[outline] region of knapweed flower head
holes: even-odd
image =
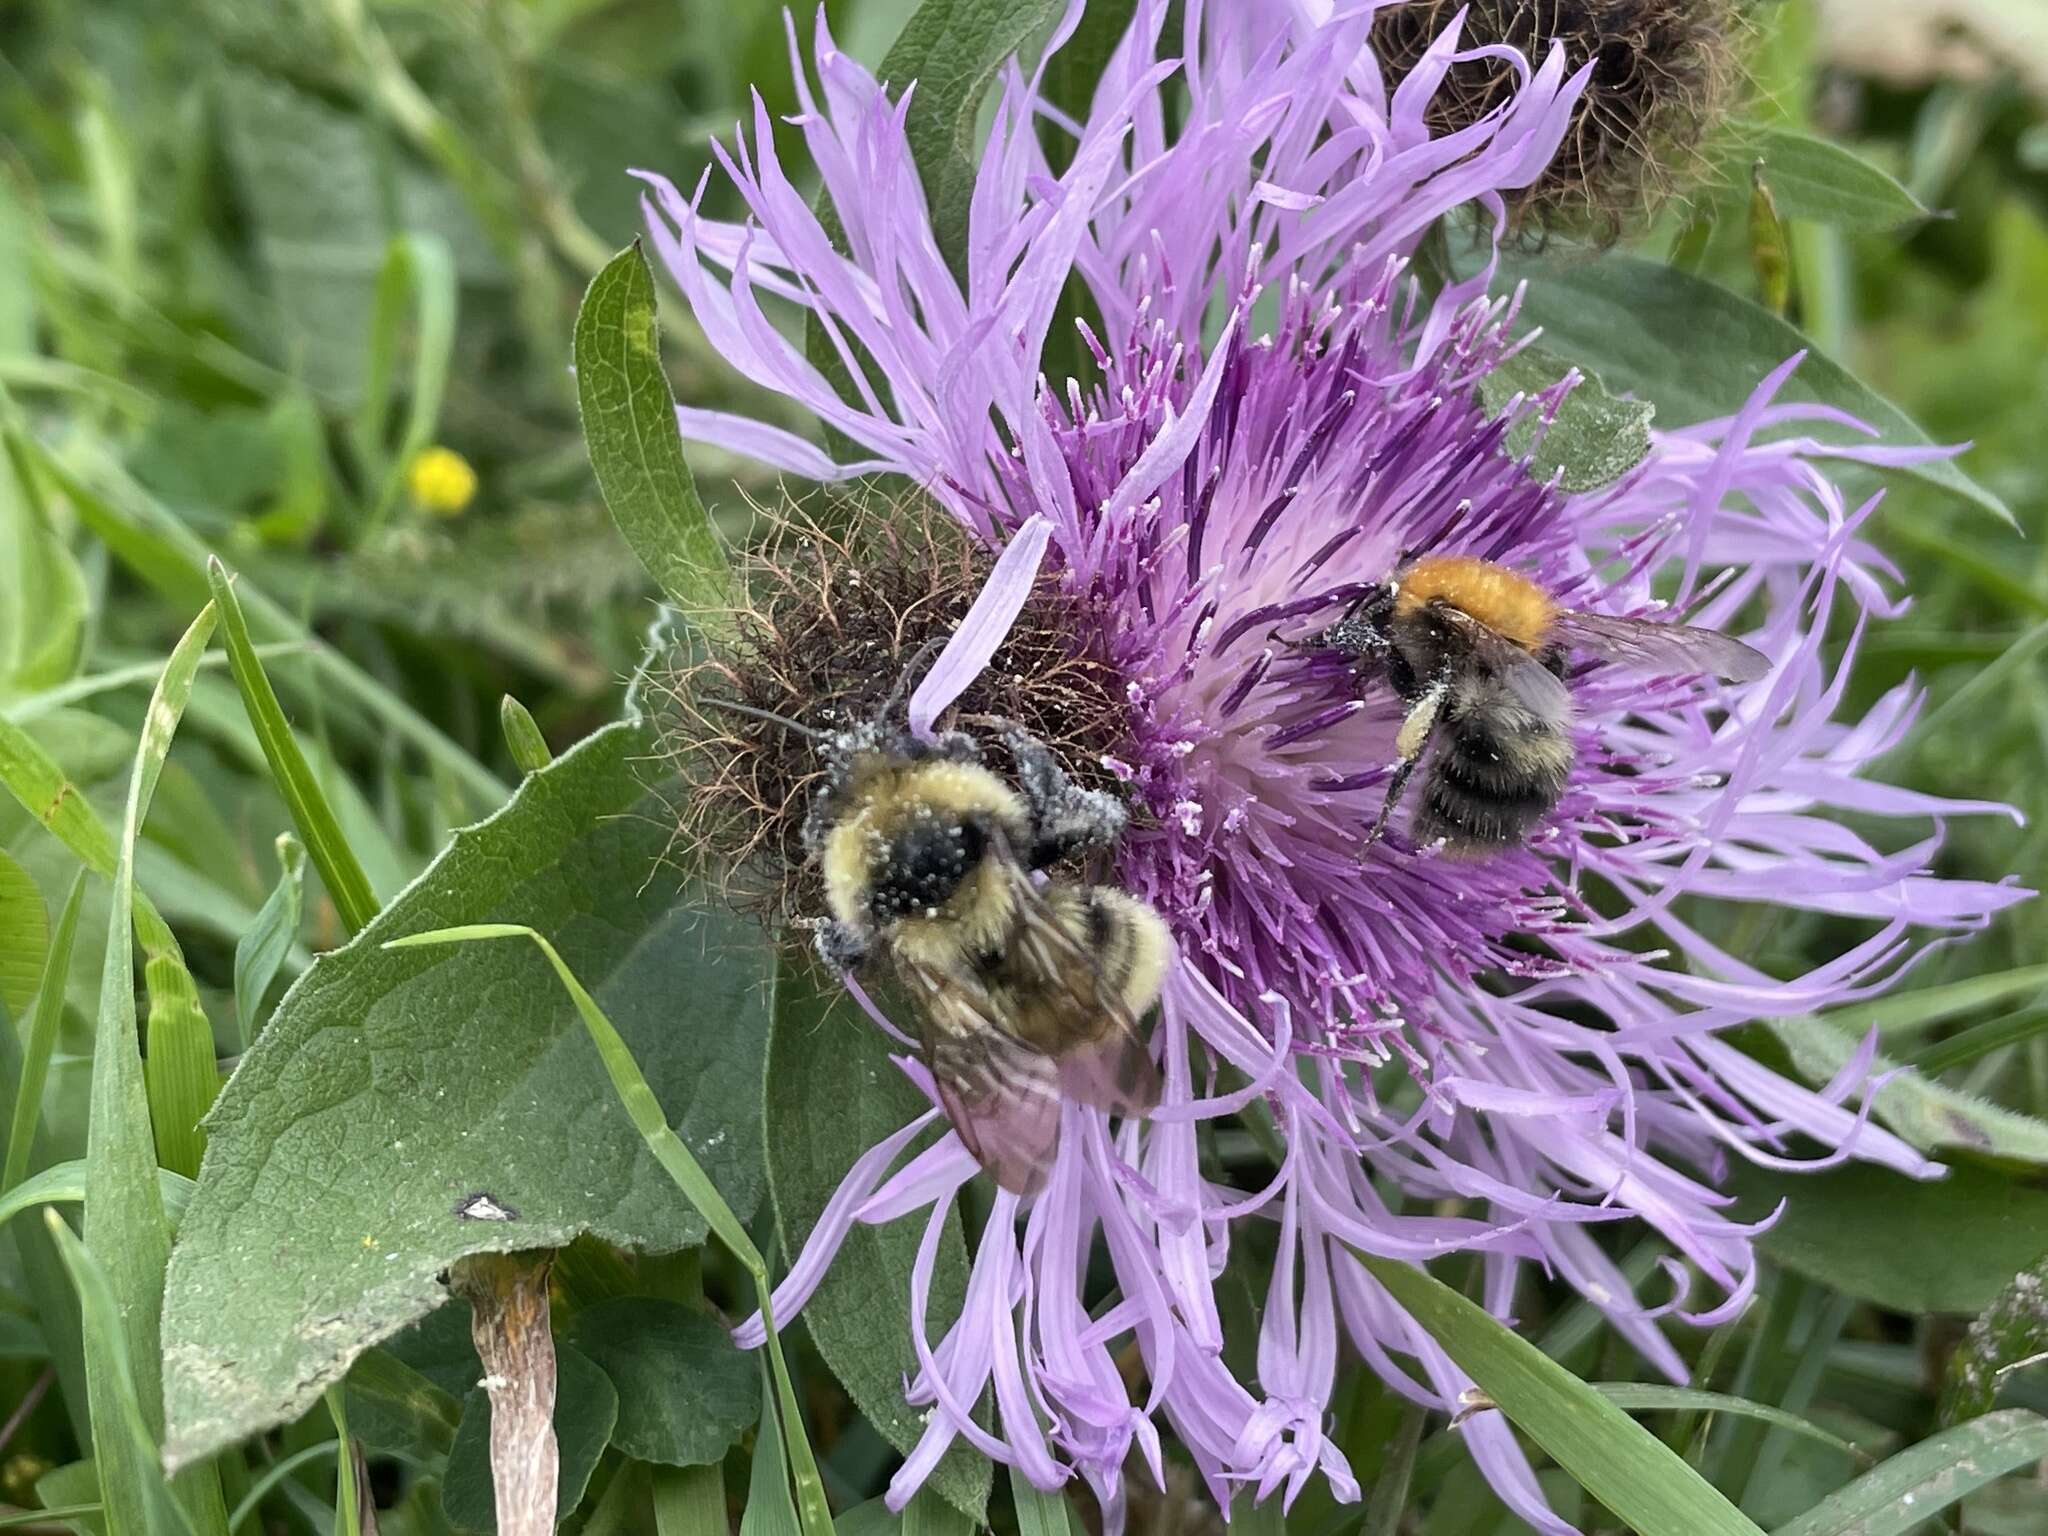
[[[1611,239],[1703,171],[1701,148],[1722,123],[1739,93],[1738,43],[1747,31],[1736,0],[1401,0],[1376,9],[1369,44],[1389,81],[1397,84],[1428,55],[1430,46],[1458,18],[1466,56],[1451,67],[1424,109],[1430,130],[1441,137],[1482,120],[1517,94],[1521,80],[1510,56],[1482,46],[1496,43],[1524,57],[1539,57],[1553,46],[1562,50],[1568,68],[1590,66],[1557,152],[1540,175],[1523,187],[1502,190],[1513,222],[1541,232],[1557,228]]]
[[[1971,928],[2021,893],[1932,877],[1933,836],[1888,853],[1832,818],[1961,812],[1860,778],[1906,731],[1916,700],[1904,687],[1853,719],[1823,636],[1896,612],[1892,571],[1861,534],[1875,501],[1851,505],[1826,472],[1831,459],[1896,464],[1911,455],[1808,436],[1839,415],[1782,399],[1790,358],[1730,417],[1656,432],[1648,458],[1606,488],[1570,495],[1506,446],[1518,423],[1553,418],[1574,377],[1490,415],[1480,390],[1511,353],[1515,295],[1490,291],[1492,270],[1427,291],[1407,259],[1436,221],[1460,208],[1493,235],[1560,148],[1595,66],[1465,43],[1451,24],[1391,87],[1369,45],[1374,5],[1324,19],[1284,7],[1191,4],[1169,38],[1164,3],[1142,3],[1078,123],[1016,65],[1004,74],[956,275],[936,236],[905,132],[906,81],[886,89],[816,28],[794,118],[844,231],[836,246],[779,163],[765,111],[717,157],[751,217],[720,224],[661,176],[645,175],[654,241],[713,344],[752,380],[804,404],[858,452],[842,460],[778,429],[685,405],[683,430],[815,480],[894,472],[926,493],[994,556],[986,581],[908,703],[913,728],[941,721],[1049,586],[1067,596],[1066,645],[1111,672],[1119,712],[1099,757],[1134,807],[1114,876],[1164,914],[1179,944],[1153,1031],[1167,1092],[1151,1117],[1119,1121],[1069,1103],[1049,1187],[1030,1201],[997,1191],[957,1322],[931,1338],[927,1294],[947,1214],[978,1166],[934,1110],[872,1148],[847,1174],[777,1295],[800,1307],[852,1226],[924,1215],[908,1306],[928,1427],[890,1486],[898,1507],[959,1439],[1048,1488],[1083,1477],[1117,1524],[1127,1468],[1158,1480],[1170,1430],[1216,1498],[1293,1496],[1319,1472],[1341,1499],[1359,1488],[1325,1424],[1344,1348],[1414,1402],[1455,1409],[1472,1384],[1358,1261],[1479,1254],[1487,1305],[1505,1317],[1528,1262],[1568,1280],[1665,1374],[1685,1371],[1659,1320],[1725,1320],[1752,1294],[1756,1227],[1733,1219],[1717,1179],[1730,1155],[1773,1165],[1862,1157],[1923,1178],[1940,1170],[1868,1116],[1867,1055],[1819,1091],[1788,1081],[1720,1038],[1730,1026],[1868,997],[1900,974],[1922,932]],[[1769,675],[1737,690],[1580,660],[1569,671],[1576,759],[1560,802],[1526,844],[1474,863],[1371,829],[1386,793],[1401,703],[1297,645],[1418,553],[1467,553],[1511,567],[1580,610],[1682,616],[1741,635],[1771,659]],[[1692,926],[1695,899],[1829,913],[1862,936],[1811,973],[1773,977]],[[1273,1255],[1250,1375],[1226,1365],[1217,1280],[1248,1238]],[[1469,1450],[1508,1504],[1541,1530],[1563,1531],[1500,1414],[1463,1419]],[[1450,72],[1477,55],[1513,70],[1515,88],[1471,124],[1437,133],[1431,107]],[[1640,1293],[1598,1238],[1613,1221],[1647,1222],[1672,1255]],[[1064,293],[1086,293],[1085,378],[1050,374],[1047,348]],[[807,312],[852,381],[842,390],[763,311],[774,300]],[[1242,1115],[1278,1158],[1240,1164],[1210,1129]],[[1057,172],[1040,145],[1046,127],[1072,140]],[[1088,1290],[1091,1255],[1106,1255],[1115,1290]]]

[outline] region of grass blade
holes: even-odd
[[[1996,1412],[1941,1432],[1895,1455],[1775,1532],[1771,1536],[1901,1536],[1920,1527],[1932,1516],[2002,1476],[2048,1457],[2048,1419],[2016,1409]]]
[[[386,949],[523,937],[538,946],[575,1004],[626,1111],[656,1159],[753,1279],[767,1332],[767,1347],[781,1419],[788,1433],[790,1472],[794,1480],[803,1536],[831,1536],[832,1521],[815,1459],[804,1428],[773,1316],[771,1283],[764,1258],[711,1180],[669,1125],[658,1101],[617,1030],[543,934],[521,924],[476,924],[416,934],[388,942]],[[769,1432],[776,1416],[763,1409],[763,1436]]]
[[[1059,1494],[1038,1489],[1013,1466],[1010,1471],[1010,1481],[1020,1536],[1071,1536],[1072,1528],[1066,1502]]]
[[[148,707],[130,778],[122,832],[117,852],[91,1078],[87,1143],[85,1240],[94,1259],[108,1266],[102,1278],[113,1303],[112,1325],[96,1328],[88,1306],[85,1331],[88,1390],[95,1454],[111,1536],[154,1528],[147,1489],[161,1478],[153,1442],[162,1422],[160,1315],[170,1232],[161,1196],[149,1106],[138,1049],[132,950],[136,927],[135,844],[216,620],[208,604],[174,648]],[[189,1473],[184,1490],[205,1532],[225,1529],[218,1478],[209,1467]],[[139,1438],[125,1422],[124,1398],[132,1394],[144,1433]]]
[[[361,1516],[357,1508],[358,1480],[355,1474],[355,1457],[348,1424],[344,1391],[340,1386],[330,1387],[324,1396],[326,1406],[337,1433],[338,1466],[336,1479],[337,1495],[333,1528],[334,1536],[358,1536],[362,1529]]]
[[[368,522],[371,533],[382,526],[397,498],[407,464],[431,442],[445,394],[455,330],[457,286],[453,257],[445,241],[432,233],[410,232],[394,235],[378,278],[363,399],[354,431],[357,447],[379,488]],[[403,306],[410,295],[415,313],[414,364],[405,425],[395,452],[386,453],[383,442]]]
[[[750,1475],[748,1499],[740,1521],[739,1536],[799,1536],[799,1518],[791,1497],[785,1452],[774,1406],[775,1398],[764,1366],[760,1418]]]
[[[1593,1388],[1614,1405],[1630,1413],[1661,1411],[1716,1413],[1750,1418],[1822,1443],[1863,1464],[1870,1465],[1873,1458],[1848,1441],[1798,1415],[1776,1407],[1724,1393],[1650,1383],[1596,1383]]]
[[[0,1167],[0,1195],[16,1187],[28,1173],[32,1148],[40,1122],[42,1100],[65,1001],[65,981],[68,976],[87,874],[82,869],[73,881],[47,950],[17,1084],[4,1162]]]
[[[89,463],[78,471],[57,460],[43,445],[11,428],[0,426],[9,448],[28,456],[64,490],[81,522],[118,559],[146,583],[180,607],[208,599],[208,550],[178,517],[155,502],[114,458],[86,443],[69,445],[72,452]],[[277,641],[305,646],[318,686],[352,702],[390,735],[411,744],[464,788],[480,808],[495,809],[507,795],[509,788],[433,724],[356,665],[324,645],[285,609],[240,581],[242,605],[257,625]],[[87,472],[118,487],[105,493],[86,477]]]
[[[1396,1536],[1406,1509],[1416,1463],[1428,1415],[1420,1405],[1409,1404],[1404,1411],[1392,1445],[1389,1449],[1379,1478],[1375,1481],[1369,1496],[1360,1536]]]
[[[28,814],[66,846],[93,872],[110,877],[116,865],[114,842],[77,785],[68,778],[56,762],[20,726],[0,716],[0,780]]]
[[[204,1150],[204,1135],[198,1125],[219,1092],[220,1080],[211,1025],[200,1004],[196,986],[168,929],[145,922],[138,911],[135,930],[145,950],[144,980],[150,1000],[144,1072],[158,1161],[162,1167],[196,1178]]]
[[[586,444],[600,492],[619,530],[661,590],[698,623],[723,628],[734,605],[731,575],[722,545],[699,498],[681,444],[675,402],[660,361],[653,276],[637,240],[615,256],[591,282],[575,319],[573,344],[578,396]]]
[[[141,1399],[141,1390],[114,1289],[96,1258],[55,1212],[46,1212],[44,1221],[78,1293],[85,1328],[89,1359],[96,1360],[93,1423],[104,1518],[110,1536],[139,1532],[152,1536],[194,1536],[193,1527],[166,1482]],[[117,1482],[105,1454],[108,1442],[122,1443],[122,1471]]]
[[[81,1159],[55,1164],[30,1176],[0,1196],[0,1227],[22,1212],[40,1205],[74,1203],[83,1203],[87,1196],[87,1161]],[[174,1229],[194,1189],[194,1181],[170,1170],[158,1169],[157,1174],[159,1194],[168,1222]]]
[[[0,1004],[16,1015],[26,1010],[41,980],[49,939],[48,919],[39,888],[32,877],[8,854],[0,850]]]
[[[297,940],[302,921],[305,848],[294,836],[282,833],[275,842],[281,872],[279,882],[236,947],[234,966],[235,1005],[241,1048],[247,1051],[260,1031],[260,1014],[267,991]]]
[[[238,1531],[259,1508],[263,1500],[294,1472],[311,1461],[338,1453],[339,1441],[325,1441],[299,1450],[266,1469],[237,1504],[228,1521],[229,1534]]]
[[[722,1469],[716,1464],[678,1468],[656,1468],[652,1488],[656,1536],[730,1536]]]
[[[222,618],[223,636],[238,689],[276,786],[349,934],[359,931],[374,916],[379,904],[367,877],[344,836],[325,795],[297,743],[254,649],[231,576],[216,558],[207,565],[209,583]]]
[[[1923,1049],[1908,1059],[1909,1065],[1925,1076],[1936,1076],[1951,1069],[1977,1060],[1993,1051],[2024,1042],[2048,1031],[2048,1009],[2035,1008],[1976,1025]]]
[[[1616,1516],[1644,1536],[1761,1536],[1760,1529],[1693,1469],[1622,1410],[1465,1297],[1415,1266],[1352,1251],[1359,1261],[1508,1418]]]

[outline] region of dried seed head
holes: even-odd
[[[795,502],[759,509],[768,530],[740,568],[746,598],[730,644],[676,656],[652,676],[649,698],[664,758],[676,768],[680,786],[672,858],[691,870],[713,872],[733,904],[782,924],[823,913],[822,886],[807,862],[800,829],[823,766],[814,737],[721,706],[739,704],[815,731],[838,731],[873,719],[928,643],[949,639],[979,593],[994,561],[990,552],[926,497],[916,496],[823,519]],[[1052,748],[1070,775],[1087,788],[1119,788],[1100,760],[1123,750],[1128,726],[1113,670],[1087,647],[1102,630],[1052,575],[1044,575],[991,664],[955,704],[951,717],[998,716],[1016,721]]]
[[[1373,21],[1372,43],[1391,84],[1404,78],[1461,9],[1467,10],[1460,48],[1506,43],[1539,63],[1555,41],[1563,45],[1569,71],[1594,61],[1593,73],[1556,156],[1541,177],[1524,190],[1506,194],[1516,229],[1538,236],[1559,229],[1611,241],[1705,171],[1701,146],[1731,108],[1740,76],[1737,41],[1743,26],[1740,0],[1473,0],[1407,0],[1379,11]],[[1441,135],[1468,127],[1510,100],[1517,88],[1516,72],[1502,59],[1475,59],[1454,65],[1427,111],[1431,130]]]

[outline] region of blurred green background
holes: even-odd
[[[791,108],[783,13],[763,0],[186,0],[0,0],[0,716],[27,729],[115,823],[141,712],[163,654],[205,600],[204,551],[237,568],[270,669],[380,898],[391,896],[517,775],[498,723],[502,694],[524,701],[557,751],[615,714],[654,606],[646,580],[597,501],[577,424],[567,353],[577,298],[603,261],[638,232],[633,164],[662,168],[688,187],[759,85],[773,111]],[[1918,731],[1882,769],[1889,779],[1945,796],[2010,801],[2028,818],[1956,821],[1940,865],[1954,876],[2048,882],[2048,166],[2048,44],[2022,0],[1937,6],[1961,31],[1879,5],[1759,5],[1751,110],[1837,137],[1895,175],[1939,216],[1893,231],[1793,227],[1790,317],[1943,440],[1975,443],[1965,467],[2013,507],[2017,528],[1902,478],[1873,526],[1915,602],[1867,640],[1853,704],[1917,675],[1930,691]],[[224,1056],[234,1052],[233,949],[277,879],[276,837],[290,825],[224,668],[204,672],[141,852],[141,882],[179,930]],[[1954,1084],[2037,1114],[2048,1109],[2048,987],[2009,981],[2048,955],[2031,905],[1919,969],[1914,986],[2007,978],[1909,1041]],[[1717,174],[1641,238],[1660,253],[1689,238],[1714,277],[1761,298],[1747,167],[1716,161]],[[805,424],[725,371],[679,309],[663,316],[678,397]],[[52,1072],[56,1155],[80,1150],[95,960],[85,943],[74,965],[79,997]],[[57,910],[75,866],[11,800],[0,806],[0,844]],[[1917,1391],[1910,1363],[1926,1340],[1868,1314],[1860,1322],[1865,1395]],[[842,47],[876,65],[911,7],[909,0],[836,0],[827,7]],[[699,489],[735,532],[772,481],[753,465],[695,450]],[[64,1441],[56,1403],[0,1453],[0,1504],[20,1502]],[[0,1421],[28,1382],[32,1311],[0,1267]],[[1843,931],[1805,919],[1751,935],[1772,967],[1807,967],[1835,951]],[[285,973],[342,936],[327,900],[310,888],[303,942]],[[2037,1532],[2038,1502],[1976,1528]],[[1457,1500],[1431,1529],[1470,1531]],[[1,972],[15,1013],[34,986]],[[708,206],[739,212],[714,181]]]

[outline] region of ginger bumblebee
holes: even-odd
[[[1561,798],[1575,760],[1572,698],[1564,680],[1570,651],[1577,650],[1641,671],[1711,673],[1730,681],[1751,681],[1769,670],[1768,658],[1741,642],[1710,629],[1563,609],[1543,587],[1504,566],[1466,555],[1427,556],[1359,595],[1345,615],[1308,644],[1346,657],[1361,685],[1378,670],[1407,709],[1395,741],[1396,761],[1383,806],[1365,842],[1377,841],[1401,801],[1411,776],[1428,761],[1410,833],[1418,846],[1438,843],[1452,856],[1483,857],[1521,842]]]

